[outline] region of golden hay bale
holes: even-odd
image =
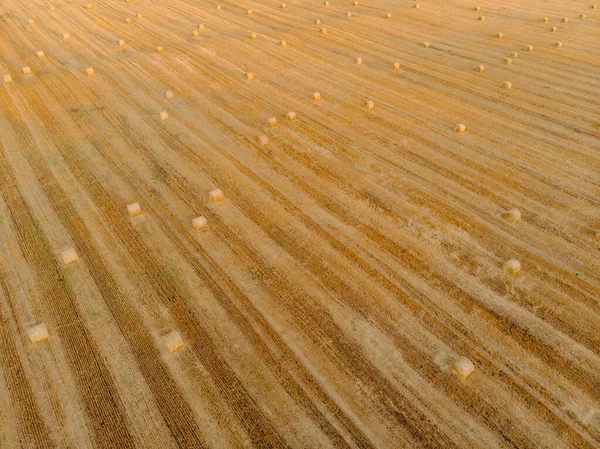
[[[162,337],[163,343],[167,350],[172,353],[176,351],[183,346],[183,341],[181,336],[178,331],[172,331],[172,332]]]
[[[560,42],[557,42],[553,45],[558,48],[562,47],[563,43],[562,45],[562,42],[558,41]]]
[[[414,9],[418,9],[420,7],[419,4],[414,4],[413,7]]]
[[[355,57],[354,63],[358,65],[362,65],[363,63],[363,62],[362,58],[358,57],[356,59]]]
[[[318,92],[313,92],[311,95],[311,99],[315,101],[319,101],[321,98],[321,94]]]
[[[27,67],[23,67],[22,70],[25,75],[28,75],[32,73],[32,71],[30,67],[26,66]]]
[[[512,83],[509,81],[507,81],[502,84],[502,88],[507,90],[511,88],[512,87]]]
[[[277,126],[277,119],[274,117],[272,117],[268,119],[267,122],[268,127],[272,128]]]
[[[135,202],[127,205],[127,210],[129,215],[133,217],[134,216],[140,215],[142,212],[141,205],[140,207],[139,203]]]
[[[87,68],[86,71],[88,77],[94,76],[95,74],[94,69],[92,68]]]
[[[159,117],[161,121],[164,121],[169,119],[169,115],[167,111],[162,111],[161,113],[160,111]]]
[[[480,12],[480,8],[481,7],[478,6],[474,7],[474,11],[478,12],[479,10]]]
[[[246,72],[245,75],[246,79],[249,80],[253,80],[254,78],[254,76],[252,72]]]
[[[93,9],[93,5],[89,4],[87,4],[86,7],[87,10],[89,10]]]
[[[455,361],[451,368],[452,372],[457,376],[462,379],[466,378],[472,374],[474,370],[474,366],[472,362],[467,358],[463,356],[459,356]]]
[[[258,36],[257,35],[256,33],[252,33],[250,36],[250,37],[252,40],[256,40]]]
[[[529,45],[525,47],[525,50],[528,52],[532,52],[534,48],[532,45]]]
[[[5,74],[3,77],[4,82],[10,83],[11,81],[12,83],[12,76],[9,74]]]
[[[66,40],[70,39],[70,34],[68,33],[63,33],[63,35],[62,35],[64,40]]]
[[[287,46],[287,42],[285,40],[281,40],[280,39],[279,44],[281,47],[285,47]]]
[[[292,121],[296,119],[296,113],[292,111],[289,111],[286,115],[287,120]]]
[[[503,61],[504,64],[507,65],[511,64],[512,63],[512,59],[510,58],[505,58]]]
[[[125,20],[125,23],[130,24],[132,23],[132,19],[129,17],[128,16]]]
[[[207,220],[204,216],[200,216],[195,218],[192,220],[192,225],[195,230],[199,231],[205,229],[207,226]]]
[[[249,16],[253,15],[253,11],[252,10],[248,10],[247,13],[248,17]]]
[[[561,19],[562,24],[563,23],[567,23],[569,19],[565,17]]]
[[[394,62],[392,66],[393,70],[399,70],[401,66],[400,62]]]
[[[352,15],[352,13],[350,12],[346,12],[345,15],[345,17],[351,17]]]
[[[387,13],[385,17],[387,18],[385,19],[390,19],[392,18],[392,14],[391,13]]]
[[[210,191],[209,194],[210,199],[214,202],[218,202],[223,200],[224,198],[224,194],[221,189],[214,189]]]
[[[315,24],[319,25],[321,24],[321,20],[319,19],[315,19]]]
[[[37,51],[36,54],[38,57],[39,58],[44,58],[45,56],[45,55],[43,51]]]
[[[475,68],[475,70],[478,72],[484,72],[485,68],[483,65],[480,65]]]
[[[511,276],[516,274],[521,271],[521,265],[519,261],[515,259],[509,259],[511,260],[506,261],[502,266],[503,271],[507,274]]]
[[[162,53],[164,50],[162,46],[157,46],[156,49],[157,53]]]
[[[502,39],[503,37],[503,33],[496,33],[495,37],[499,39]]]
[[[192,32],[192,36],[194,37],[198,37],[199,35],[199,31],[197,30],[193,30]]]
[[[125,46],[125,40],[121,39],[118,40],[118,45],[121,46]]]
[[[41,322],[29,328],[27,332],[29,337],[30,341],[35,344],[41,342],[45,340],[49,337],[49,333],[47,327],[45,323]]]
[[[325,28],[321,28],[320,31],[321,34],[327,34],[327,29]]]
[[[262,146],[264,146],[268,144],[269,143],[269,139],[267,135],[263,134],[262,134],[256,137],[256,139],[257,143]]]
[[[485,21],[485,16],[479,16],[478,19],[478,21],[482,21],[481,22]]]
[[[454,128],[454,131],[458,133],[464,133],[466,130],[467,129],[465,124],[459,123],[460,124],[456,124]]]
[[[540,20],[544,23],[547,23],[548,22],[548,18],[546,17],[544,17]]]
[[[174,95],[173,91],[169,90],[165,91],[164,94],[166,99],[170,99],[174,97]]]
[[[555,32],[557,31],[557,27],[553,26],[552,28],[551,26],[550,32]]]
[[[35,21],[32,19],[28,19],[28,23],[30,26],[34,26],[35,25]]]
[[[517,208],[512,208],[504,213],[504,217],[506,221],[513,223],[514,223],[518,222],[521,218],[521,213],[519,209]]]
[[[428,48],[430,47],[430,43],[429,42],[425,42],[422,44],[423,48]]]
[[[69,265],[79,260],[78,256],[74,248],[69,248],[64,250],[63,250],[60,255],[62,261],[64,265]]]
[[[368,109],[373,109],[374,107],[374,101],[370,100],[367,100],[365,103],[365,107]]]
[[[510,53],[509,57],[513,59],[516,59],[518,57],[518,53],[514,52]]]

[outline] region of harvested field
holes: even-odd
[[[4,0],[0,10],[0,448],[462,448],[600,448],[600,10],[588,0],[419,0],[318,0],[201,2],[186,0]]]

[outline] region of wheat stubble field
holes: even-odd
[[[427,0],[291,1],[109,0],[4,0],[0,5],[0,393],[0,448],[598,448],[600,444],[600,11],[588,0]]]

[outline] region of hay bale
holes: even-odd
[[[219,4],[217,4],[216,7],[217,10],[221,10],[222,8],[223,7]]]
[[[346,12],[345,14],[345,18],[346,16],[347,18],[352,16],[352,13],[350,12]]]
[[[480,65],[475,68],[475,70],[478,72],[484,72],[485,68],[483,65]]]
[[[125,40],[121,39],[118,40],[118,45],[121,46],[125,46]]]
[[[204,24],[203,23],[199,23],[198,25],[198,29],[201,30],[205,28]]]
[[[45,55],[43,51],[37,51],[36,54],[38,57],[39,58],[44,58],[45,56]]]
[[[553,26],[552,28],[551,26],[550,32],[555,32],[557,31],[557,27]]]
[[[387,13],[385,17],[386,19],[390,19],[392,18],[392,14],[391,13]]]
[[[28,19],[28,23],[30,26],[34,26],[35,25],[35,21],[32,19]]]
[[[414,9],[418,9],[420,7],[419,4],[414,4],[413,7]]]
[[[558,48],[562,47],[563,43],[562,45],[562,42],[558,41],[560,42],[557,42],[553,45]]]
[[[281,47],[285,47],[287,46],[287,42],[285,40],[281,40],[280,39],[279,44]]]
[[[503,33],[496,33],[495,37],[499,39],[502,39],[503,37]]]
[[[328,7],[329,5],[329,1],[324,1],[323,3],[325,7]]]
[[[56,7],[54,6],[50,6],[50,11],[54,12],[55,10],[56,12]]]
[[[521,271],[521,265],[519,261],[515,259],[511,259],[507,261],[502,265],[502,267],[503,271],[507,274],[511,276],[515,275],[516,274]]]
[[[142,214],[142,210],[140,205],[138,205],[140,204],[136,202],[134,203],[128,204],[127,207],[128,214],[132,217]]]
[[[224,194],[221,189],[214,189],[210,191],[209,194],[210,199],[214,202],[219,202],[223,200],[224,198]]]
[[[247,13],[248,17],[249,16],[253,15],[253,11],[252,10],[248,10]]]
[[[125,23],[130,24],[132,23],[132,19],[129,17],[128,16],[125,20]]]
[[[425,42],[422,44],[423,48],[428,48],[430,47],[430,43],[429,42]]]
[[[277,123],[277,119],[274,117],[272,117],[267,120],[267,126],[271,128],[276,127],[278,122]]]
[[[327,34],[327,29],[325,28],[321,28],[320,31],[321,34]]]
[[[525,47],[525,50],[528,52],[532,52],[534,48],[532,45],[529,45]]]
[[[286,115],[287,120],[292,121],[296,119],[296,113],[292,111],[289,111]]]
[[[321,98],[321,94],[318,92],[313,92],[311,95],[311,99],[315,101],[319,101]]]
[[[28,75],[32,73],[32,71],[30,67],[26,66],[27,67],[23,67],[22,70],[25,75]]]
[[[192,220],[192,225],[195,230],[199,231],[205,229],[207,226],[207,220],[204,216],[200,216],[195,218]]]
[[[194,37],[198,37],[199,35],[199,31],[197,30],[193,30],[192,32],[192,36]]]
[[[69,40],[70,38],[70,34],[68,33],[63,33],[63,40]]]
[[[368,109],[373,109],[374,107],[374,101],[370,100],[367,100],[365,103],[365,107]]]
[[[358,1],[354,1],[353,4],[353,6],[358,6],[359,4],[359,2]]]
[[[512,63],[512,59],[510,58],[505,58],[503,61],[504,64],[507,65],[511,64]]]
[[[474,11],[478,12],[479,10],[480,12],[480,8],[481,7],[478,6],[474,7]]]
[[[27,332],[29,338],[32,343],[36,344],[40,342],[44,341],[49,338],[49,333],[47,327],[45,323],[41,322],[29,328]]]
[[[256,33],[252,33],[250,36],[250,39],[255,40],[256,40],[258,36],[257,35]]]
[[[565,17],[564,16],[561,20],[561,23],[567,23],[569,19]]]
[[[254,76],[252,72],[246,72],[245,75],[246,79],[249,80],[253,80],[254,78]]]
[[[78,256],[74,248],[69,248],[64,250],[63,250],[60,255],[62,261],[64,265],[69,265],[79,260]]]
[[[518,57],[518,53],[514,52],[510,53],[509,57],[512,59],[516,59]]]
[[[512,83],[509,81],[507,81],[502,84],[502,88],[507,90],[511,88],[512,87]]]
[[[176,351],[183,346],[183,341],[181,336],[179,332],[175,330],[168,334],[162,337],[162,341],[167,350],[172,353]]]
[[[548,18],[546,17],[544,17],[540,20],[544,23],[547,23],[548,22]]]
[[[169,90],[168,90],[164,92],[164,95],[166,99],[170,99],[174,97],[174,95],[173,91]]]
[[[286,4],[284,3],[283,3],[280,5],[281,9],[285,9],[286,8]]]
[[[161,111],[159,115],[160,120],[163,121],[168,120],[169,116],[168,112],[166,111]]]
[[[12,82],[12,76],[9,74],[5,74],[3,77],[4,82],[8,83]]]
[[[586,14],[580,14],[579,17],[580,19],[584,19],[586,18]]]
[[[596,4],[592,4],[590,8],[594,10],[597,9],[597,5]]]
[[[472,374],[474,370],[474,366],[472,362],[467,358],[463,356],[461,356],[456,359],[451,368],[452,372],[458,377],[462,379],[466,378]]]
[[[518,222],[521,218],[521,213],[519,209],[517,208],[512,208],[504,213],[503,215],[505,220],[509,222],[514,223]]]
[[[392,66],[393,70],[399,70],[401,66],[400,62],[394,62]]]
[[[86,71],[88,77],[94,76],[95,74],[94,69],[92,68],[87,68]]]
[[[157,53],[162,53],[164,50],[162,46],[157,46],[156,49]]]
[[[321,20],[319,19],[315,19],[315,24],[319,25],[321,24]]]
[[[87,4],[86,7],[87,10],[91,10],[93,9],[93,5],[89,4]]]
[[[454,128],[454,131],[458,133],[464,133],[466,130],[466,125],[461,123],[457,124],[456,124]]]
[[[485,16],[479,16],[478,19],[478,21],[482,21],[481,22],[485,21]]]
[[[269,137],[264,134],[262,134],[256,137],[256,139],[257,143],[262,146],[264,146],[268,144],[269,142]]]
[[[355,57],[354,63],[358,65],[362,65],[363,63],[363,62],[362,58],[358,57],[356,59]]]

